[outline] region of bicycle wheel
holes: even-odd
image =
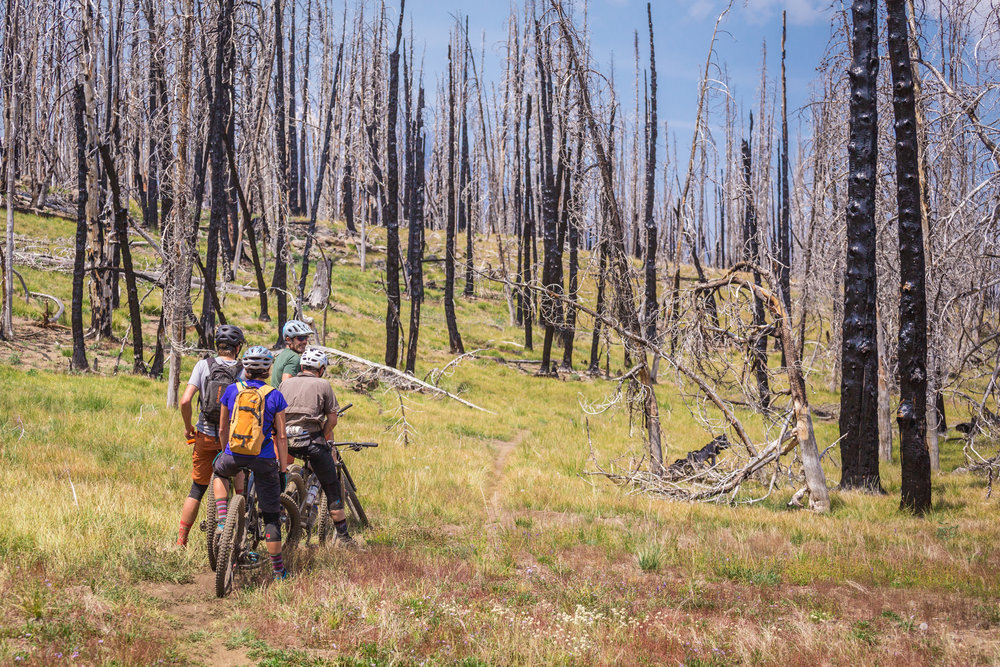
[[[322,545],[326,542],[331,533],[331,522],[329,514],[329,509],[325,493],[321,490],[316,502],[317,510],[316,531],[318,543]]]
[[[283,493],[289,496],[299,507],[301,513],[302,506],[305,500],[306,492],[305,484],[302,477],[299,473],[289,471],[286,476],[287,480]]]
[[[214,485],[215,475],[213,474],[208,486],[206,500],[206,517],[205,522],[206,542],[209,564],[212,571],[216,571],[217,561],[217,546],[216,541],[217,511],[214,490]]]
[[[361,528],[366,528],[370,525],[368,519],[357,495],[353,481],[345,465],[341,463],[342,473],[341,477],[342,487],[342,493],[346,508],[348,509],[350,514]]]
[[[217,563],[215,588],[217,597],[224,598],[231,592],[235,575],[236,562],[243,547],[246,528],[246,499],[240,495],[235,495],[229,505],[225,527],[217,549]]]
[[[282,545],[283,550],[294,548],[298,542],[301,536],[301,519],[298,503],[286,494],[282,494],[279,499],[281,507],[281,528],[284,534]]]

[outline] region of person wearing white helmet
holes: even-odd
[[[218,519],[217,534],[224,528],[228,509],[228,480],[235,477],[244,467],[253,471],[258,503],[265,526],[265,539],[275,579],[287,578],[282,555],[280,523],[280,498],[287,457],[287,443],[285,433],[285,413],[287,403],[280,391],[266,383],[274,358],[270,350],[262,346],[253,346],[246,351],[241,361],[247,378],[230,385],[222,396],[219,425],[219,437],[225,448],[214,461],[216,510]]]
[[[301,354],[300,370],[295,376],[285,379],[278,388],[288,403],[286,426],[290,455],[308,461],[320,482],[326,496],[330,515],[336,529],[336,545],[347,548],[353,548],[357,545],[348,532],[336,462],[337,451],[332,445],[333,430],[337,423],[339,405],[330,383],[322,378],[329,363],[326,354],[318,348],[308,348]]]
[[[303,322],[295,319],[287,321],[282,329],[282,334],[286,348],[279,353],[275,359],[271,375],[271,384],[277,388],[283,381],[298,374],[300,366],[300,357],[308,345],[310,336],[314,334],[313,330]]]

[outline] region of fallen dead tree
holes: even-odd
[[[331,347],[316,346],[326,353],[345,360],[356,367],[362,367],[365,373],[374,373],[378,380],[387,383],[400,390],[409,391],[422,391],[449,398],[473,409],[489,414],[497,414],[464,399],[397,369],[386,365],[371,361]]]

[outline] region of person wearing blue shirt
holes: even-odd
[[[258,388],[265,386],[274,358],[269,350],[261,346],[254,346],[247,350],[242,360],[246,381],[229,385],[222,397],[219,424],[219,439],[226,445],[213,464],[215,474],[214,489],[218,522],[217,533],[224,529],[228,507],[228,480],[238,474],[245,467],[253,472],[257,491],[257,499],[265,526],[265,539],[275,579],[285,579],[288,575],[283,563],[280,527],[280,508],[281,479],[286,471],[287,457],[287,442],[285,432],[285,411],[287,404],[281,392],[273,388],[266,394],[261,422],[264,436],[260,451],[257,455],[234,454],[230,447],[230,417],[242,385]]]

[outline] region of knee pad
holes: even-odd
[[[265,538],[266,542],[281,542],[280,517],[280,513],[263,512],[262,516],[265,526]]]
[[[204,495],[207,489],[207,484],[200,484],[196,482],[192,482],[191,488],[189,492],[189,497],[194,499],[200,501]]]
[[[327,481],[323,482],[322,486],[327,498],[328,506],[330,510],[338,510],[343,509],[343,503],[340,484],[336,479],[331,482]]]

